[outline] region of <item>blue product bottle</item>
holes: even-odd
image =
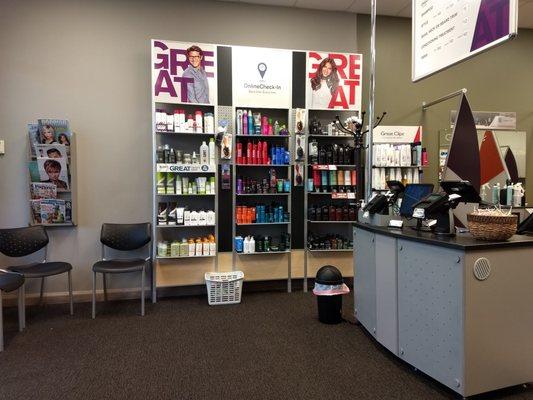
[[[235,251],[240,253],[243,252],[243,239],[241,236],[237,236],[235,239]]]
[[[289,150],[288,152],[285,148],[284,151],[285,149],[284,154],[284,164],[288,165],[290,162],[290,155]]]
[[[276,146],[276,164],[283,164],[284,157],[283,154],[281,146]]]
[[[276,146],[272,146],[271,149],[271,164],[275,165],[276,163],[277,165],[276,152]]]
[[[253,135],[254,133],[254,129],[253,118],[251,110],[249,110],[248,113],[248,133],[249,135]]]

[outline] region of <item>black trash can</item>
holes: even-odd
[[[337,324],[342,322],[342,294],[334,295],[320,295],[319,293],[315,292],[317,296],[318,312],[320,322],[327,324]],[[317,272],[315,280],[315,284],[335,286],[343,284],[343,278],[341,273],[335,266],[327,265],[320,268]]]

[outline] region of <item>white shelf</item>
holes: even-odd
[[[185,173],[216,173],[216,165],[204,164],[180,164],[160,163],[156,163],[156,172],[162,172]]]
[[[162,259],[160,260],[169,259],[183,259],[202,258],[212,258],[217,256],[215,255],[201,255],[197,256],[163,256],[156,256],[157,259]]]
[[[76,226],[74,223],[70,222],[68,223],[33,223],[29,225],[34,226],[54,227],[71,227]]]
[[[172,194],[158,193],[156,195],[160,196],[164,196],[183,197],[197,197],[199,196],[204,197],[217,196],[214,194]]]
[[[423,166],[417,166],[419,165],[411,166],[402,166],[394,165],[392,166],[372,166],[372,168],[423,168]]]

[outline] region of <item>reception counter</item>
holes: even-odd
[[[355,315],[364,328],[381,344],[403,360],[465,397],[506,387],[533,381],[533,237],[517,235],[505,242],[485,242],[476,240],[468,234],[459,234],[454,237],[440,238],[430,233],[424,233],[408,228],[400,230],[355,223],[354,228],[354,275]]]

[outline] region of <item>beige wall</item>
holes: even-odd
[[[459,96],[453,99],[432,107],[424,113],[421,109],[422,102],[433,100],[464,87],[468,89],[467,95],[473,110],[488,111],[517,111],[518,130],[528,132],[527,149],[529,156],[525,175],[533,178],[533,142],[531,135],[533,124],[533,30],[520,30],[516,39],[503,45],[417,83],[411,83],[411,19],[384,17],[379,17],[376,29],[376,113],[388,112],[384,125],[399,125],[422,124],[424,128],[424,145],[428,148],[430,165],[425,174],[425,181],[436,183],[438,164],[438,131],[449,127],[450,110],[458,108]],[[358,15],[358,40],[360,49],[368,61],[370,40],[370,17],[366,15]],[[368,93],[369,69],[364,68],[363,102],[368,105]],[[533,184],[529,184],[527,195],[533,201]]]
[[[78,135],[78,228],[49,230],[51,238],[50,259],[65,260],[74,264],[74,289],[85,290],[90,288],[90,267],[99,256],[98,238],[101,222],[130,222],[151,220],[151,121],[149,48],[150,38],[299,49],[318,49],[338,51],[356,51],[356,15],[207,1],[117,0],[73,1],[69,0],[23,1],[5,0],[0,13],[0,139],[6,140],[6,156],[0,156],[0,227],[25,226],[28,222],[28,199],[26,158],[27,150],[26,124],[42,117],[67,118]],[[125,277],[113,277],[111,287],[138,286],[137,280]],[[51,278],[48,290],[65,291],[64,278]],[[1,258],[0,266],[6,266],[9,260]],[[30,285],[30,290],[36,290],[37,285]]]

